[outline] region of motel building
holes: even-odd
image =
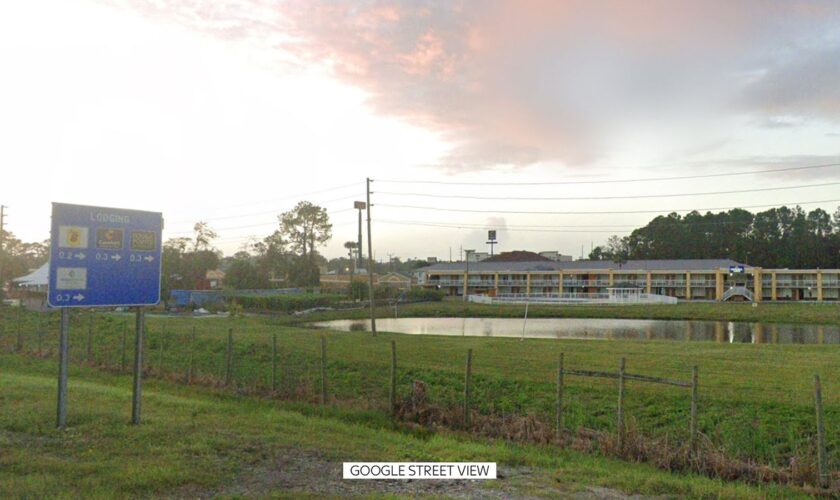
[[[726,259],[633,260],[622,263],[607,261],[556,261],[537,257],[532,261],[483,261],[439,263],[417,270],[418,286],[442,290],[449,296],[488,296],[500,301],[506,298],[525,298],[532,300],[562,301],[568,299],[624,296],[631,294],[654,297],[666,297],[684,301],[838,301],[840,289],[840,269],[764,269]]]

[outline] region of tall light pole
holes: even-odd
[[[464,249],[465,255],[466,266],[464,282],[463,301],[465,302],[467,301],[469,284],[469,268],[470,256],[476,251],[472,249]]]

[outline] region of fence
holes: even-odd
[[[270,332],[256,341],[253,330],[226,327],[221,335],[199,337],[194,320],[187,329],[163,324],[148,328],[144,373],[179,383],[210,385],[320,405],[353,405],[363,401],[370,407],[393,417],[444,425],[459,430],[512,438],[493,429],[510,421],[510,413],[500,416],[493,412],[493,398],[519,396],[533,386],[492,385],[475,366],[477,356],[473,349],[465,349],[462,377],[455,371],[443,373],[424,368],[399,366],[399,341],[380,342],[381,350],[365,353],[365,358],[382,357],[376,366],[340,357],[346,350],[332,350],[327,337],[304,333],[289,343],[286,335]],[[632,369],[632,357],[622,356],[616,371],[594,370],[584,366],[570,367],[564,353],[558,353],[556,373],[540,382],[553,387],[553,415],[545,415],[554,443],[564,444],[564,437],[575,433],[575,426],[568,424],[567,417],[587,410],[580,398],[570,407],[568,377],[616,382],[612,424],[597,433],[615,441],[618,455],[629,456],[627,439],[628,399],[634,397],[629,385],[636,383],[670,386],[687,393],[688,399],[671,409],[685,428],[690,456],[684,467],[712,474],[710,468],[702,465],[709,450],[700,444],[702,435],[698,419],[707,411],[699,392],[700,367],[687,367],[685,380],[634,373]],[[71,333],[71,361],[121,374],[127,372],[127,359],[133,352],[127,339],[130,316],[98,315],[85,312],[73,314]],[[29,314],[6,308],[0,310],[0,348],[48,358],[55,355],[55,345],[45,333],[56,330],[57,314]],[[820,378],[814,377],[813,439],[816,469],[810,479],[824,488],[831,478]],[[433,409],[431,395],[445,402],[431,421],[423,420]],[[521,408],[517,415],[524,419],[530,411]],[[534,438],[534,429],[523,434],[523,439]],[[419,389],[418,380],[426,380]],[[355,393],[355,401],[347,397]]]
[[[524,304],[529,303],[533,304],[594,305],[650,304],[677,304],[678,298],[654,294],[640,293],[629,295],[624,295],[617,293],[580,293],[572,292],[568,293],[543,294],[539,293],[525,294],[500,294],[494,297],[483,295],[470,295],[468,299],[472,302],[490,304]]]

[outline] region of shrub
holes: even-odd
[[[298,311],[318,307],[334,307],[345,298],[341,295],[335,294],[318,294],[309,293],[305,294],[264,296],[243,296],[237,297],[237,302],[243,309],[250,310],[256,310],[286,312]]]
[[[421,288],[411,288],[405,295],[406,300],[411,302],[430,301],[439,302],[443,300],[445,294],[441,290]]]

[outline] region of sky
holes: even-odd
[[[552,250],[575,256],[668,212],[802,203],[806,211],[819,207],[833,213],[840,204],[840,166],[794,169],[840,163],[840,2],[692,1],[613,2],[469,1],[436,2],[309,0],[149,0],[0,2],[0,202],[8,207],[7,229],[26,241],[47,239],[52,201],[159,211],[165,215],[165,237],[188,236],[195,221],[207,221],[221,236],[214,244],[228,255],[277,228],[276,216],[304,198],[329,209],[334,237],[322,251],[328,258],[344,255],[343,242],[357,239],[357,216],[352,201],[365,199],[365,178],[372,178],[374,257],[457,259],[462,248],[486,251],[486,229],[498,229],[498,250]]]

